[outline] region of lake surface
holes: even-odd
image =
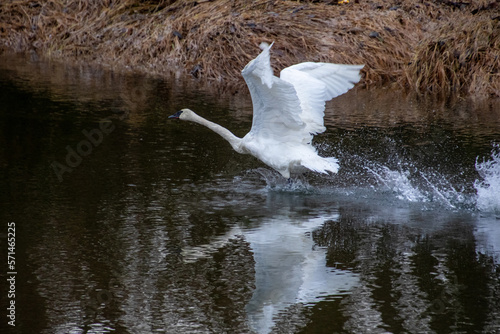
[[[201,126],[166,119],[185,106],[243,136],[250,128],[252,107],[249,97],[243,93],[222,97],[173,78],[157,78],[80,65],[66,65],[4,55],[0,58],[0,237],[2,258],[8,259],[8,223],[15,223],[15,269],[2,262],[2,319],[0,327],[14,333],[499,333],[500,325],[500,103],[455,101],[441,103],[407,97],[390,89],[352,91],[328,103],[325,120],[327,131],[314,139],[321,155],[339,157],[341,169],[337,175],[310,175],[288,182],[252,157],[235,154],[227,142]],[[15,328],[8,324],[8,302],[15,301]],[[15,278],[15,297],[8,297],[11,275]]]

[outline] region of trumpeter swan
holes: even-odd
[[[261,43],[262,52],[245,66],[242,73],[250,92],[253,105],[253,120],[251,130],[242,138],[238,138],[225,128],[201,117],[189,109],[183,109],[169,117],[194,122],[205,126],[217,133],[229,142],[234,150],[243,154],[251,154],[280,173],[284,178],[290,178],[290,173],[299,173],[308,169],[317,173],[337,172],[339,167],[336,157],[320,157],[312,143],[313,135],[326,131],[323,122],[325,102],[348,91],[361,79],[360,72],[364,65],[344,65],[327,63],[305,62],[288,67],[282,70],[279,78],[274,76],[270,63],[270,45]]]

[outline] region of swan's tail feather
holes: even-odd
[[[339,168],[338,159],[337,159],[333,157],[326,157],[328,158],[320,157],[318,155],[318,159],[314,159],[313,161],[302,161],[301,164],[308,169],[315,172],[326,174],[329,172],[333,173],[337,173]]]
[[[329,167],[325,169],[333,173],[337,173],[339,168],[338,159],[333,157],[329,157],[325,158],[322,158],[327,161],[328,166]]]

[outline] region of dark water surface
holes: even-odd
[[[166,120],[168,115],[185,106],[243,136],[251,127],[251,105],[248,95],[221,98],[176,80],[114,73],[110,70],[37,61],[3,55],[0,62],[0,213],[2,329],[17,333],[500,333],[500,103],[459,102],[435,103],[409,98],[391,90],[353,91],[328,104],[325,121],[328,130],[314,140],[322,155],[339,157],[341,168],[338,175],[308,175],[289,184],[252,157],[237,155],[224,140],[199,125]],[[14,268],[8,268],[8,223],[15,223]],[[15,301],[15,327],[9,326],[9,304]],[[14,288],[7,279],[14,276]]]

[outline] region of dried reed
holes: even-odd
[[[210,82],[229,86],[242,85],[240,71],[248,61],[257,55],[259,42],[276,42],[273,52],[273,64],[276,70],[305,60],[345,63],[366,63],[363,82],[369,86],[391,84],[430,94],[464,94],[500,97],[499,84],[499,0],[455,1],[397,0],[387,2],[355,0],[346,5],[337,5],[337,1],[221,0],[92,0],[88,1],[52,0],[37,2],[26,0],[5,0],[0,5],[0,47],[20,52],[34,52],[40,55],[75,59],[154,72],[164,73],[176,70]]]
[[[423,40],[417,47],[411,63],[406,70],[408,81],[416,91],[423,93],[429,93],[445,95],[457,94],[488,97],[493,96],[500,97],[500,22],[483,16],[472,20],[458,17],[454,20],[439,28],[435,35],[430,36]]]

